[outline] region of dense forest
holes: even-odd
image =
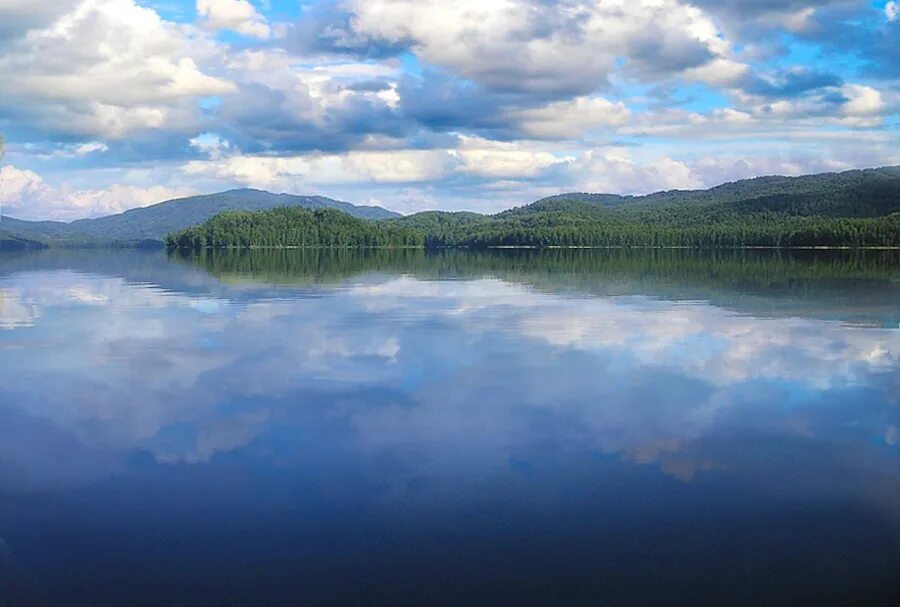
[[[288,247],[423,247],[424,239],[418,231],[387,222],[378,222],[357,218],[338,210],[328,208],[310,209],[295,207],[282,207],[274,209],[254,212],[242,211],[228,211],[218,214],[201,225],[170,234],[166,239],[166,247],[193,249],[205,248],[252,247],[283,248]]]
[[[662,192],[641,197],[589,194],[559,195],[491,216],[474,213],[430,211],[376,222],[353,218],[334,210],[279,209],[257,213],[233,212],[220,214],[203,225],[170,235],[166,244],[171,248],[240,247],[388,247],[409,246],[430,248],[459,247],[473,248],[512,247],[677,247],[700,248],[770,247],[782,248],[828,246],[855,247],[900,247],[900,167],[878,169],[792,178],[767,177],[726,184],[709,190]]]

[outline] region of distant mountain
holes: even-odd
[[[645,196],[619,196],[599,194],[569,194],[552,197],[494,215],[429,211],[385,221],[375,225],[332,211],[221,214],[203,225],[170,236],[166,243],[172,248],[197,249],[223,247],[362,247],[399,246],[488,248],[493,247],[672,247],[699,248],[768,247],[900,247],[900,166],[875,169],[798,177],[767,177],[725,184],[708,190],[661,192]]]
[[[575,206],[582,204],[609,208],[626,207],[633,208],[659,206],[674,204],[686,207],[740,203],[746,206],[749,201],[771,200],[774,211],[788,211],[783,203],[789,200],[818,200],[821,204],[816,210],[830,216],[876,216],[900,211],[895,195],[897,181],[900,177],[900,165],[877,168],[789,177],[785,176],[766,176],[730,182],[704,190],[669,190],[640,196],[587,193],[566,193],[551,196],[500,214],[506,216],[561,208],[566,205]]]
[[[7,251],[23,251],[47,248],[47,244],[43,242],[22,237],[0,229],[0,252]]]
[[[643,196],[579,193],[557,195],[493,215],[428,211],[404,217],[379,207],[361,207],[320,197],[277,195],[257,190],[241,190],[174,200],[108,217],[71,222],[25,222],[4,218],[0,230],[8,233],[5,241],[9,248],[29,248],[34,242],[65,246],[158,243],[166,236],[202,224],[222,212],[231,210],[254,211],[286,206],[343,211],[357,218],[387,220],[378,230],[362,222],[350,225],[338,214],[293,214],[284,226],[269,220],[283,216],[241,216],[260,229],[249,232],[232,217],[226,234],[220,228],[212,242],[238,242],[253,246],[294,246],[335,243],[421,242],[425,247],[562,246],[682,246],[686,247],[795,246],[900,246],[900,166],[793,177],[773,176],[731,182],[705,190],[659,192]],[[209,238],[186,238],[196,246],[209,246]],[[317,222],[317,234],[306,234],[310,216]],[[223,228],[224,222],[218,221],[205,226]],[[325,221],[335,221],[335,226],[324,226]]]
[[[26,221],[3,217],[0,229],[7,234],[5,241],[12,237],[43,242],[50,245],[76,246],[80,245],[91,246],[115,241],[131,244],[152,241],[162,241],[166,234],[200,224],[219,213],[230,210],[265,210],[277,207],[328,208],[339,210],[359,218],[377,220],[400,217],[399,214],[377,206],[360,206],[319,196],[302,196],[272,193],[253,189],[238,189],[215,194],[195,196],[171,200],[105,217],[78,220],[69,223],[49,221]]]

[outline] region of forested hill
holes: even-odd
[[[900,166],[887,167],[792,177],[774,175],[725,183],[705,190],[669,190],[641,196],[622,196],[614,194],[595,194],[575,192],[550,196],[516,209],[510,209],[507,213],[549,209],[561,203],[586,203],[594,206],[615,207],[665,206],[669,204],[690,205],[724,204],[777,197],[812,197],[818,199],[825,214],[843,216],[848,212],[855,213],[863,209],[844,209],[832,207],[834,201],[842,192],[857,191],[861,194],[884,187],[892,187],[900,177]],[[876,215],[885,213],[883,208],[876,211]]]
[[[94,237],[139,239],[146,238],[161,239],[170,232],[201,223],[219,213],[229,210],[253,211],[282,207],[296,207],[309,209],[328,208],[339,210],[352,216],[367,219],[386,219],[400,215],[381,207],[369,206],[360,206],[319,196],[301,196],[286,194],[278,194],[252,189],[238,189],[215,194],[182,198],[131,210],[121,214],[94,219],[78,220],[69,225],[77,230]]]
[[[708,247],[759,246],[900,246],[900,166],[799,177],[766,177],[725,184],[708,190],[662,192],[638,197],[586,194],[559,195],[475,221],[465,215],[445,213],[440,219],[415,215],[395,221],[425,232],[427,246],[461,246],[476,247],[499,246],[664,246]]]
[[[363,207],[315,196],[278,195],[256,190],[240,190],[174,200],[108,217],[71,222],[26,222],[5,218],[0,226],[0,248],[27,248],[50,245],[83,246],[144,244],[161,241],[167,233],[176,235],[180,246],[278,246],[424,246],[428,247],[565,246],[676,246],[693,247],[900,246],[900,167],[881,168],[795,177],[764,177],[728,183],[706,190],[660,192],[644,196],[622,196],[606,194],[562,194],[490,216],[469,212],[426,211],[405,217],[379,207]],[[250,214],[246,212],[282,207],[335,211],[327,214]],[[231,223],[204,224],[221,212],[236,210],[245,214],[229,216]],[[202,224],[208,228],[201,240],[198,230],[186,235],[184,229]],[[333,230],[323,224],[324,220],[337,222]],[[350,215],[354,222],[346,222],[340,212]],[[282,226],[272,222],[278,218],[288,222]],[[303,224],[315,221],[315,231]]]
[[[76,246],[95,246],[117,242],[121,244],[136,244],[163,240],[166,234],[202,223],[217,214],[229,210],[263,210],[277,207],[328,208],[339,210],[356,217],[367,219],[388,219],[401,215],[377,206],[360,206],[319,196],[301,196],[273,193],[252,189],[239,189],[209,195],[195,196],[171,200],[105,217],[79,220],[70,223],[47,221],[24,221],[4,217],[0,226],[9,239],[15,238],[49,245]]]
[[[193,248],[210,247],[405,246],[486,248],[507,246],[552,247],[678,246],[707,248],[759,246],[778,247],[835,246],[863,247],[900,246],[900,167],[791,178],[769,177],[726,184],[709,190],[664,192],[638,197],[581,194],[556,196],[491,216],[467,212],[425,212],[383,222],[347,221],[338,214],[266,212],[221,215],[195,229],[173,234],[168,246]]]
[[[854,190],[864,193],[868,190],[890,185],[900,178],[900,166],[853,170],[844,172],[815,174],[792,177],[784,176],[764,176],[727,183],[704,190],[679,190],[663,191],[641,196],[628,196],[609,194],[581,193],[566,193],[547,197],[525,206],[509,211],[541,210],[562,202],[579,202],[608,207],[633,206],[654,206],[672,203],[685,204],[719,204],[754,200],[780,196],[811,196],[819,200],[828,213],[846,214],[846,209],[828,208],[838,192]],[[850,214],[862,209],[849,209]],[[875,214],[885,214],[883,208]]]
[[[253,212],[239,211],[230,211],[218,214],[201,225],[170,234],[166,239],[166,247],[185,249],[265,247],[272,248],[301,247],[423,247],[425,237],[418,232],[393,223],[369,221],[351,216],[335,209],[306,209],[293,207],[281,207],[269,210]]]

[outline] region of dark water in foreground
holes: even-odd
[[[377,253],[257,252],[168,259],[162,253],[49,251],[0,260],[0,605],[371,605],[891,605],[900,599],[900,265],[898,254],[633,252]]]

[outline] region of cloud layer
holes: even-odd
[[[766,172],[787,173],[900,163],[900,149],[895,134],[900,104],[898,4],[839,0],[772,2],[513,0],[444,2],[395,0],[315,2],[296,12],[249,0],[205,0],[156,3],[127,0],[55,0],[36,7],[17,1],[0,2],[0,76],[5,84],[0,106],[0,131],[8,141],[6,184],[0,184],[0,204],[21,217],[71,218],[148,204],[152,196],[246,185],[293,192],[318,193],[406,210],[434,207],[491,211],[569,189],[637,193],[666,188],[699,187]],[[96,192],[102,204],[84,204],[77,192]]]

